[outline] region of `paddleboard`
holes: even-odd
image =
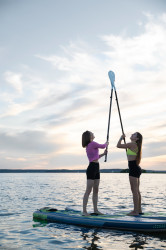
[[[44,207],[34,212],[33,215],[34,220],[39,220],[57,223],[61,223],[81,226],[90,227],[102,228],[111,229],[131,231],[150,232],[166,232],[166,218],[159,219],[159,217],[157,217],[158,219],[146,216],[145,217],[141,216],[127,216],[107,215],[109,214],[103,215],[95,215],[93,214],[89,216],[82,216],[81,212],[77,211],[65,210],[58,210],[54,208],[46,207]]]
[[[166,213],[158,213],[156,216],[156,213],[152,212],[148,212],[144,213],[141,213],[139,216],[139,217],[151,219],[164,220],[166,220]],[[115,210],[117,211],[113,211],[111,214],[107,213],[101,216],[111,217],[109,218],[123,217],[127,216],[128,219],[127,213],[129,212],[127,211],[119,211]],[[71,213],[71,212],[76,213],[82,214],[81,213],[81,212],[70,207],[66,207],[65,210]],[[94,213],[90,214],[93,215],[93,214]]]

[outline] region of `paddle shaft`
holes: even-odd
[[[109,71],[108,73],[110,81],[112,86],[110,100],[109,115],[108,122],[107,137],[107,141],[109,141],[109,132],[110,124],[111,110],[112,104],[113,88],[115,92],[116,101],[119,115],[120,121],[122,132],[123,135],[124,133],[124,131],[121,117],[119,105],[117,94],[116,89],[114,83],[115,79],[115,75],[113,71]],[[107,154],[106,152],[105,159],[105,163],[107,160]],[[126,144],[125,138],[123,139],[125,144]],[[126,155],[127,153],[127,148],[126,150]],[[106,149],[107,151],[108,146]]]
[[[107,136],[107,143],[109,140],[109,136],[110,122],[111,113],[112,101],[113,91],[113,87],[111,90],[110,103],[109,112],[108,123]],[[107,162],[107,154],[106,152],[105,158],[105,162]],[[106,149],[107,151],[108,146]]]
[[[116,89],[115,90],[115,94],[117,106],[119,115],[120,121],[121,126],[122,134],[124,134],[124,131],[121,117],[119,105],[117,94]],[[125,138],[123,139],[125,144],[126,144]],[[126,151],[127,153],[127,148]]]

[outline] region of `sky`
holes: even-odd
[[[0,142],[0,169],[86,169],[88,164],[85,150],[81,144],[82,133],[87,130],[92,131],[95,135],[95,141],[99,143],[106,143],[111,86],[108,76],[108,71],[112,70],[115,74],[115,82],[126,140],[129,143],[131,134],[138,131],[143,135],[143,142],[141,168],[148,170],[166,170],[166,84],[165,80],[166,66],[166,0],[160,0],[115,0],[31,0],[27,1],[17,0],[0,0]],[[117,142],[122,133],[114,94],[112,102],[108,158],[106,164],[103,157],[100,161],[101,169],[127,168],[127,162],[125,150],[116,148]]]

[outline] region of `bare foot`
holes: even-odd
[[[104,214],[97,210],[98,211],[94,211],[94,213],[100,215],[104,215]]]
[[[89,216],[91,215],[86,212],[84,212],[83,211],[82,216]]]
[[[132,211],[126,215],[131,216],[138,216],[140,214],[138,212]]]

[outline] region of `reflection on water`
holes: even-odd
[[[28,173],[24,174],[0,174],[0,181],[1,184],[0,189],[1,194],[0,213],[0,249],[10,248],[15,249],[38,249],[42,250],[49,249],[111,249],[115,250],[138,249],[156,249],[161,250],[166,249],[166,235],[162,234],[157,235],[155,234],[151,235],[113,230],[91,229],[69,225],[65,225],[53,223],[44,223],[32,221],[32,214],[37,209],[45,206],[49,206],[60,209],[63,209],[68,206],[77,210],[81,210],[82,204],[82,198],[85,190],[86,182],[85,175],[80,173],[76,174],[31,174]],[[132,210],[132,198],[127,174],[101,174],[101,180],[99,198],[99,209],[106,213],[125,213]],[[141,187],[143,206],[143,211],[147,213],[149,212],[166,214],[166,195],[166,175],[156,174],[143,174],[141,177]],[[91,197],[88,204],[88,212],[93,211]]]
[[[88,236],[88,234],[85,234],[81,235],[85,241],[86,240],[89,244],[89,246],[87,247],[82,247],[89,250],[91,249],[98,250],[96,249],[101,249],[103,248],[98,246],[98,241],[99,243],[100,238],[97,233],[98,232],[93,232],[91,236],[91,237]],[[136,236],[132,243],[129,246],[129,248],[131,248],[135,250],[139,249],[143,249],[144,247],[142,246],[146,244],[146,235],[145,237],[141,236]],[[91,239],[91,243],[89,239],[90,237]],[[121,247],[120,245],[119,247]]]
[[[129,247],[135,250],[140,249],[144,249],[143,245],[144,246],[146,243],[147,245],[146,241],[146,237],[141,236],[137,236]]]
[[[51,236],[54,238],[48,242],[56,245],[57,243],[61,245],[60,249],[66,249],[67,246],[70,249],[71,240],[72,242],[73,249],[77,249],[78,247],[82,249],[92,249],[96,250],[103,249],[111,249],[115,250],[122,249],[134,249],[132,250],[141,249],[166,249],[166,234],[146,234],[134,232],[120,231],[116,230],[98,229],[94,229],[88,228],[69,225],[63,224],[52,223],[48,224],[49,223],[35,222],[34,227],[40,227],[46,226],[49,232],[49,236]],[[65,244],[64,248],[62,246],[66,240],[65,239],[70,237],[70,241],[68,240]]]
[[[93,232],[91,236],[90,236],[86,233],[82,233],[81,236],[82,236],[84,241],[86,241],[86,243],[90,246],[85,246],[82,248],[90,250],[91,249],[97,250],[99,249],[103,249],[100,247],[98,247],[98,240],[100,240],[100,238],[97,234],[97,232]]]

